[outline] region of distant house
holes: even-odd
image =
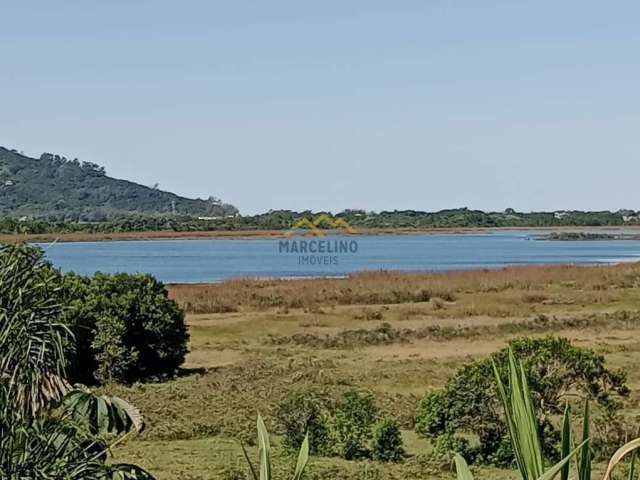
[[[16,184],[12,181],[12,180],[8,180],[4,182],[4,186],[12,186]]]
[[[199,215],[198,220],[216,220],[220,218],[221,217],[215,216],[200,216]]]
[[[554,217],[557,219],[561,219],[569,215],[569,212],[563,211],[557,211],[559,212],[554,212]]]

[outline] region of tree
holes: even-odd
[[[614,416],[621,406],[621,398],[629,394],[625,372],[618,370],[611,370],[606,367],[604,357],[588,349],[573,346],[567,339],[555,337],[540,338],[522,338],[511,341],[509,346],[522,361],[533,398],[539,413],[538,421],[545,451],[550,455],[554,456],[558,431],[551,421],[551,417],[562,413],[566,399],[576,395],[593,399],[606,416]],[[506,379],[507,374],[508,352],[506,348],[486,359],[472,362],[460,368],[443,390],[429,393],[422,399],[417,416],[416,429],[419,434],[431,438],[468,434],[476,435],[481,442],[477,453],[477,460],[499,464],[509,463],[513,457],[506,433],[506,428],[499,414],[500,404],[493,380],[492,361],[496,363],[501,378]]]
[[[97,273],[92,279],[75,275],[65,275],[65,295],[70,307],[65,317],[76,338],[74,348],[75,368],[72,373],[76,379],[86,383],[115,381],[128,383],[155,377],[173,376],[184,360],[187,350],[188,336],[183,312],[173,300],[169,299],[165,286],[151,275],[141,274],[118,274],[110,275]]]

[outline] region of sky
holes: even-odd
[[[0,144],[37,157],[44,151],[105,165],[108,174],[191,197],[217,196],[248,214],[276,209],[341,211],[346,208],[435,210],[466,206],[483,210],[640,209],[640,3],[636,1],[399,0],[247,1],[80,0],[0,2]]]

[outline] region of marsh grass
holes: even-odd
[[[284,309],[314,309],[340,305],[376,305],[431,302],[455,302],[463,296],[476,295],[476,301],[470,313],[485,308],[483,297],[504,299],[507,291],[505,313],[509,304],[532,305],[593,302],[602,303],[616,299],[615,291],[640,287],[640,264],[633,263],[614,266],[537,266],[513,267],[495,270],[479,270],[443,273],[417,274],[386,271],[355,273],[344,279],[313,279],[283,280],[235,279],[216,284],[176,284],[170,286],[170,296],[191,313],[214,313],[253,310]]]

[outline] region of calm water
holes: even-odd
[[[279,253],[279,239],[244,240],[233,239],[150,241],[124,241],[41,244],[50,260],[63,270],[92,275],[95,271],[110,272],[149,272],[164,282],[213,282],[235,277],[285,277],[342,276],[355,271],[370,270],[435,271],[500,267],[509,265],[566,263],[581,264],[613,263],[640,260],[640,241],[535,241],[525,231],[482,235],[383,236],[333,237],[329,240],[357,240],[357,253],[319,254],[322,265],[300,263],[319,260],[301,259],[298,253]]]

